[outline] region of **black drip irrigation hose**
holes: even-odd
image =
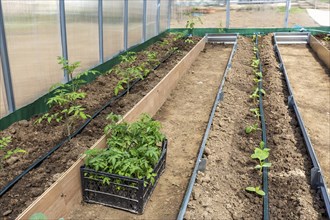
[[[3,195],[12,187],[23,177],[27,174],[33,169],[39,166],[42,162],[48,158],[57,150],[64,145],[64,144],[72,139],[82,132],[90,122],[98,116],[102,111],[108,107],[113,103],[128,93],[141,79],[136,79],[138,80],[135,80],[129,85],[127,89],[123,91],[116,96],[112,97],[106,104],[95,112],[90,118],[85,121],[85,123],[74,132],[60,141],[58,144],[49,151],[43,155],[39,158],[25,170],[8,183],[6,186],[1,189],[0,193],[0,197]],[[168,53],[153,69],[154,70],[158,69],[161,64],[163,63],[173,55],[178,49],[175,49]]]
[[[269,203],[268,182],[268,169],[267,167],[263,167],[262,174],[263,192],[264,190],[265,194],[263,197],[263,218],[264,220],[268,220],[269,218]],[[262,100],[263,94],[262,92],[263,84],[262,82],[263,78],[262,76],[258,84],[259,92],[259,107],[261,124],[262,132],[262,140],[264,143],[264,148],[267,148],[267,135],[264,111],[263,106],[263,98]],[[256,34],[256,40],[255,44],[258,49],[256,52],[256,57],[259,61],[259,70],[262,74],[262,66],[259,52],[258,43],[258,34]],[[265,162],[268,162],[267,158]]]
[[[206,130],[205,131],[203,138],[202,143],[199,150],[198,156],[196,160],[194,169],[184,196],[177,218],[177,220],[183,220],[188,204],[193,188],[196,179],[200,161],[201,161],[202,157],[206,144],[209,134],[210,129],[212,124],[216,109],[217,106],[223,98],[223,88],[225,81],[227,75],[231,67],[232,59],[234,54],[235,54],[237,47],[237,37],[227,64],[227,66],[223,76],[223,78],[218,90],[210,115]]]
[[[296,102],[294,97],[293,92],[288,76],[278,45],[276,38],[276,32],[274,38],[274,50],[277,57],[280,63],[280,68],[285,77],[285,81],[289,91],[288,103],[288,107],[293,109],[303,136],[309,156],[312,162],[313,167],[311,170],[311,184],[312,188],[316,188],[316,189],[320,190],[321,195],[323,200],[328,218],[330,218],[330,200],[329,195],[327,191],[327,187],[324,178],[322,174],[321,168],[317,158],[313,147],[305,126],[300,113]]]

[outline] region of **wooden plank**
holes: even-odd
[[[28,219],[33,213],[42,212],[50,219],[56,219],[64,217],[82,201],[82,195],[80,175],[80,167],[83,163],[84,156],[82,156],[50,187],[24,211],[16,219]],[[181,77],[187,70],[197,57],[200,51],[204,49],[206,38],[204,37],[161,81],[123,117],[123,120],[130,122],[137,120],[141,113],[147,113],[152,116],[156,113],[166,100],[179,81]],[[104,148],[106,145],[106,138],[104,134],[91,148]]]
[[[330,50],[329,50],[320,43],[315,37],[311,35],[310,38],[310,45],[311,47],[318,56],[324,63],[327,67],[328,68],[330,69]]]

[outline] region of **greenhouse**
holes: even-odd
[[[330,219],[330,0],[37,0],[0,0],[0,219],[7,219],[264,219]]]

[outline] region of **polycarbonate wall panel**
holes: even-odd
[[[123,33],[124,27],[123,19],[124,7],[124,1],[118,1],[105,0],[103,3],[103,28],[104,54],[105,60],[109,59],[119,52],[124,49],[124,31]]]
[[[65,0],[66,20],[68,52],[68,58],[70,62],[81,61],[81,66],[77,72],[88,69],[95,66],[99,63],[99,50],[98,27],[98,0]]]
[[[132,1],[128,1],[128,47],[138,44],[142,42],[142,30],[143,22],[142,24],[143,18],[143,0],[136,0]]]
[[[169,0],[161,0],[160,3],[160,32],[162,32],[166,30],[167,29],[168,19],[168,8]]]
[[[61,56],[61,46],[59,29],[59,16],[58,1],[54,0],[43,1],[27,0],[22,1],[8,0],[2,0],[3,11],[5,23],[5,27],[9,59],[12,77],[14,94],[16,105],[16,109],[30,103],[47,92],[52,84],[59,82],[63,79],[63,72],[57,62],[57,56]],[[2,93],[1,99],[4,97]]]
[[[147,23],[146,27],[146,31],[147,39],[149,39],[154,36],[156,35],[156,25],[157,7],[157,0],[147,0],[147,17],[146,15],[147,20],[146,23]]]
[[[2,66],[1,59],[0,62],[0,118],[1,118],[6,115],[8,114],[8,109],[6,97],[4,83],[3,77]]]

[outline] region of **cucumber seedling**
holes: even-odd
[[[265,196],[265,192],[262,190],[260,186],[254,187],[250,187],[252,186],[248,187],[247,186],[246,191],[253,192],[261,196]]]
[[[269,156],[269,148],[262,148],[264,149],[259,148],[255,148],[254,151],[254,152],[251,156],[252,159],[257,159],[259,162],[259,164],[255,166],[255,169],[258,169],[260,172],[261,173],[263,167],[271,167],[271,163],[265,161]]]

